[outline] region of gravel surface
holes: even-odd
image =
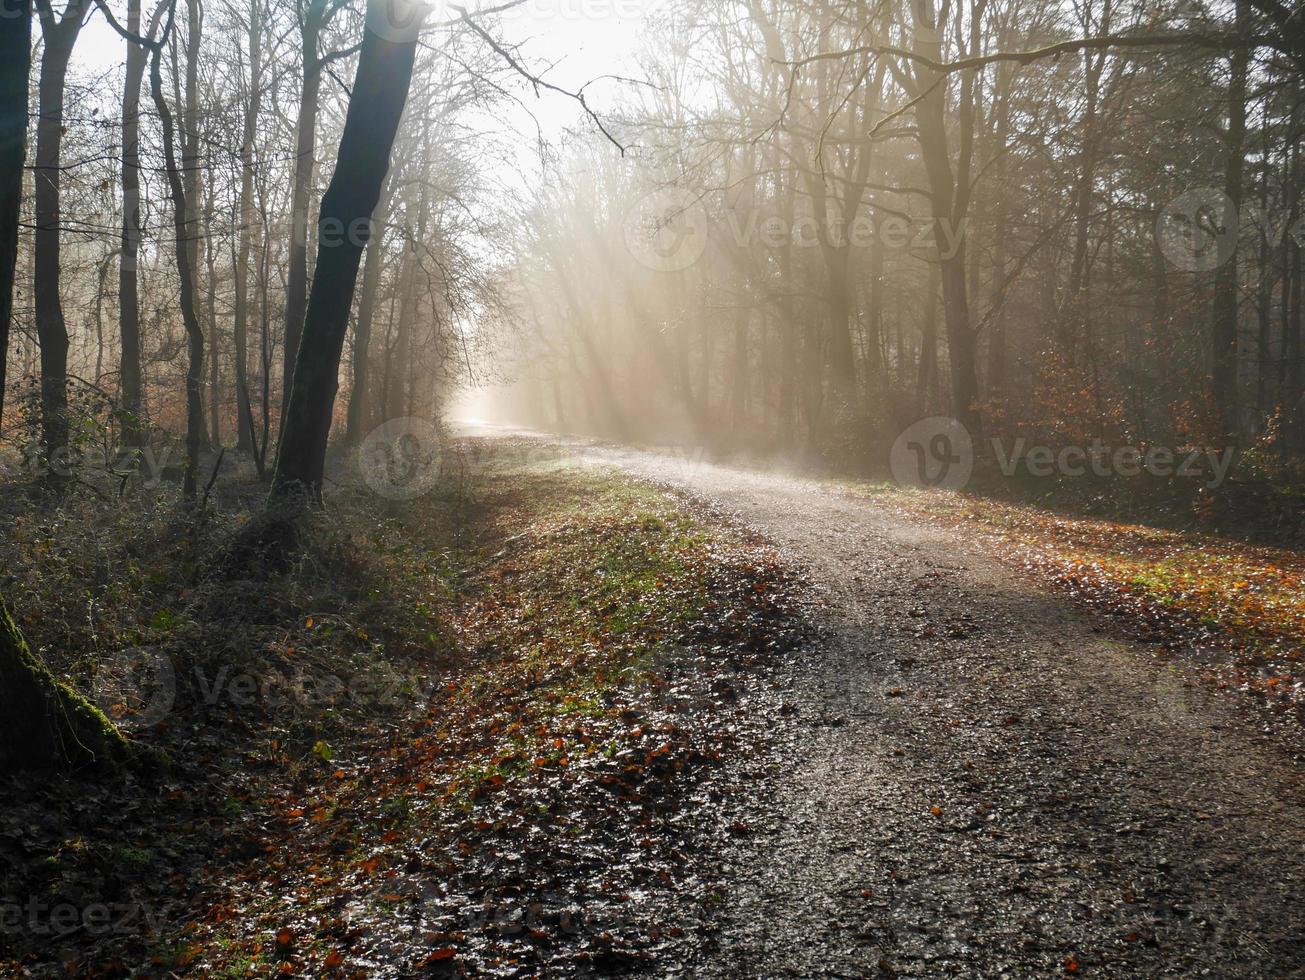
[[[610,464],[683,490],[773,541],[811,580],[825,641],[802,652],[783,682],[784,716],[772,765],[749,793],[750,831],[721,857],[722,893],[708,934],[686,965],[662,964],[658,972],[700,976],[1305,976],[1305,802],[1300,756],[1258,731],[1228,698],[1192,686],[1148,648],[1112,640],[1092,619],[997,558],[979,541],[919,525],[818,482],[714,466],[690,458],[574,443],[566,451],[580,464]]]

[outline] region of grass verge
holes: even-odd
[[[290,569],[234,579],[214,572],[257,501],[257,488],[220,485],[203,525],[181,527],[170,499],[123,508],[87,501],[51,514],[25,510],[10,548],[9,583],[45,590],[44,602],[23,602],[34,643],[65,678],[99,697],[134,735],[173,760],[157,781],[46,786],[15,779],[3,788],[17,803],[0,816],[4,907],[21,908],[19,927],[0,932],[0,966],[37,975],[375,975],[382,973],[611,971],[653,962],[681,938],[660,904],[720,832],[731,756],[752,750],[742,702],[749,683],[804,635],[791,578],[764,547],[695,513],[683,501],[609,471],[507,465],[481,450],[475,474],[406,504],[345,488],[305,531],[303,552]],[[139,682],[141,662],[168,681]],[[98,925],[100,905],[111,908],[110,925]]]
[[[882,483],[858,486],[854,492],[921,522],[978,530],[992,539],[1036,576],[1063,589],[1084,604],[1115,617],[1131,634],[1189,657],[1198,665],[1205,680],[1216,687],[1238,689],[1263,699],[1272,710],[1300,716],[1305,697],[1305,554],[1297,550],[1265,547],[1188,530],[1160,529],[1140,524],[1063,516],[1028,505],[1007,503],[978,496],[900,488]]]

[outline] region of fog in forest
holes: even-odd
[[[350,306],[331,438],[356,443],[389,419],[470,416],[552,431],[876,469],[907,426],[930,416],[959,419],[986,454],[992,436],[1061,445],[1258,447],[1285,459],[1305,449],[1300,336],[1299,85],[1295,27],[1279,28],[1272,4],[983,2],[938,4],[530,0],[481,14],[441,3],[427,13],[412,82]],[[339,0],[283,4],[195,1],[169,10],[161,95],[173,105],[196,319],[207,337],[200,393],[204,445],[232,444],[270,465],[316,257],[310,244],[342,129],[363,11]],[[59,278],[42,297],[35,193],[26,198],[5,403],[9,424],[28,418],[40,369],[40,322],[60,316],[67,324],[69,390],[94,413],[137,413],[165,433],[185,429],[184,336],[159,125],[147,93],[122,101],[127,45],[96,6],[83,1],[60,22],[72,50],[61,103],[58,194]],[[160,33],[163,12],[122,3],[115,19]],[[133,155],[122,153],[124,113],[140,112]],[[123,223],[134,204],[123,174],[139,180],[140,230]]]
[[[0,0],[0,977],[589,977],[1304,976],[1305,862],[1305,4],[1289,0]]]

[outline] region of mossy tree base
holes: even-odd
[[[35,771],[69,771],[90,768],[114,768],[127,758],[127,742],[102,712],[71,688],[57,680],[33,654],[0,597],[0,772]]]

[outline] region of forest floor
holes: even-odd
[[[41,509],[11,485],[0,501],[15,529],[4,545],[5,588],[35,649],[166,761],[160,770],[105,780],[10,779],[0,789],[0,976],[362,976],[603,974],[647,966],[682,943],[702,913],[678,925],[678,901],[696,891],[710,910],[705,863],[739,827],[731,813],[740,773],[767,742],[764,714],[745,710],[745,698],[809,632],[796,602],[798,584],[753,535],[706,520],[682,499],[609,468],[575,468],[527,459],[501,440],[414,502],[387,500],[346,482],[303,533],[301,557],[281,570],[233,560],[233,546],[265,493],[257,484],[220,483],[203,521],[181,520],[174,498],[143,494],[112,505],[93,495],[57,510]]]
[[[411,504],[340,486],[290,569],[236,574],[219,559],[257,504],[257,488],[220,484],[206,521],[179,529],[174,508],[111,507],[97,500],[53,515],[0,495],[16,529],[5,555],[5,589],[47,660],[106,699],[94,667],[112,650],[125,667],[170,665],[164,712],[153,688],[107,685],[107,703],[172,765],[122,784],[10,782],[0,818],[1,936],[13,971],[34,975],[393,976],[490,975],[848,976],[899,975],[1305,976],[1305,757],[1295,687],[1301,632],[1282,610],[1298,587],[1299,557],[1211,541],[1236,559],[1202,573],[1192,540],[1137,528],[1072,523],[987,502],[715,466],[694,457],[482,431],[448,461],[458,477]],[[1251,591],[1266,612],[1243,617]]]

